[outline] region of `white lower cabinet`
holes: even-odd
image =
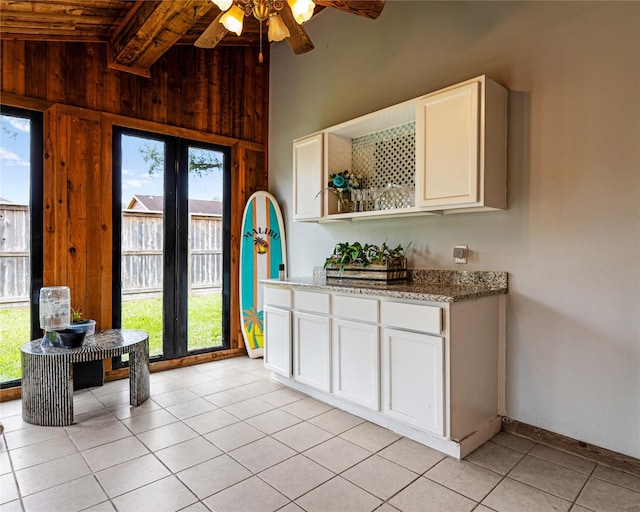
[[[293,351],[293,378],[297,381],[323,391],[331,392],[331,366],[330,321],[330,317],[298,312],[294,312]]]
[[[376,411],[380,409],[379,347],[378,326],[374,325],[340,319],[333,319],[332,326],[333,380],[333,393],[337,396]]]
[[[264,367],[289,379],[292,376],[291,367],[291,311],[274,307],[264,306],[265,339],[264,362]]]
[[[444,415],[444,341],[441,337],[389,328],[382,328],[382,363],[383,403],[382,412],[389,416],[441,436],[445,434]]]
[[[271,370],[276,381],[455,457],[462,458],[493,436],[501,429],[500,401],[504,399],[504,351],[504,297],[492,296],[476,300],[449,303],[396,299],[380,296],[363,296],[314,291],[286,290],[276,287],[265,287],[265,367]]]

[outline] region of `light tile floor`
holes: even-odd
[[[115,381],[98,388],[75,392],[75,424],[68,427],[38,427],[22,422],[20,401],[0,403],[0,417],[6,429],[0,441],[0,512],[26,511],[69,512],[82,511],[161,512],[166,511],[215,512],[360,512],[467,512],[538,512],[551,511],[640,512],[640,478],[503,432],[464,459],[459,461],[271,381],[261,359],[237,358],[152,374],[151,399],[136,409],[129,406],[128,380]]]

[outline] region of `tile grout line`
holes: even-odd
[[[225,450],[220,448],[213,442],[208,440],[205,436],[206,435],[232,425],[229,425],[215,429],[210,432],[202,433],[194,429],[187,424],[185,420],[198,416],[201,414],[207,414],[205,412],[183,419],[178,417],[169,411],[167,408],[177,404],[172,404],[165,406],[157,404],[159,408],[145,413],[143,414],[148,414],[154,412],[155,410],[168,412],[177,421],[164,425],[160,425],[136,434],[122,421],[134,417],[131,415],[126,418],[120,418],[114,413],[114,409],[120,406],[120,404],[109,404],[109,400],[106,398],[104,403],[96,396],[92,394],[93,397],[101,404],[101,408],[94,411],[110,414],[129,432],[131,436],[139,441],[149,452],[149,453],[154,455],[154,459],[159,462],[162,466],[168,470],[169,474],[177,479],[196,499],[196,500],[204,505],[203,501],[227,489],[256,476],[270,488],[287,499],[288,503],[282,506],[279,510],[294,502],[297,505],[296,501],[289,498],[270,484],[259,474],[299,455],[302,455],[305,459],[314,463],[328,470],[332,475],[329,479],[322,483],[317,485],[300,496],[296,498],[296,500],[309,493],[321,486],[333,480],[338,476],[353,485],[359,489],[381,501],[380,505],[376,507],[376,509],[386,504],[393,508],[389,503],[390,500],[423,477],[437,485],[449,491],[457,494],[476,503],[472,510],[475,510],[481,506],[486,497],[492,493],[506,478],[515,481],[539,492],[542,492],[562,500],[568,503],[570,507],[577,505],[577,500],[579,499],[585,488],[592,479],[598,479],[620,488],[630,490],[636,493],[635,489],[607,480],[602,479],[595,475],[597,469],[599,464],[596,461],[595,465],[587,475],[587,477],[573,500],[567,500],[567,499],[526,483],[515,479],[510,476],[515,469],[529,454],[532,457],[568,470],[584,475],[587,474],[561,464],[543,458],[531,453],[532,450],[539,444],[532,440],[530,440],[533,444],[525,451],[523,451],[513,448],[507,444],[505,444],[495,441],[496,444],[517,452],[523,454],[521,458],[503,475],[472,461],[467,461],[473,465],[494,473],[500,475],[500,479],[484,496],[478,503],[475,499],[465,496],[458,492],[432,479],[426,474],[439,464],[448,459],[448,457],[443,454],[443,458],[439,461],[431,466],[421,473],[417,473],[401,464],[385,457],[381,453],[381,452],[397,443],[401,441],[404,437],[401,437],[369,454],[363,459],[353,464],[337,473],[331,469],[315,461],[303,452],[305,452],[333,439],[339,438],[350,443],[352,442],[342,437],[341,436],[345,433],[351,431],[364,423],[364,421],[347,429],[344,431],[336,434],[319,425],[309,422],[311,420],[331,411],[340,409],[333,407],[327,410],[318,413],[308,417],[302,418],[294,414],[294,415],[300,422],[287,426],[268,434],[260,429],[257,429],[264,437],[242,445],[233,449],[238,449],[243,446],[247,446],[264,438],[271,438],[272,440],[282,444],[293,450],[294,454],[263,469],[259,472],[255,472],[234,458]],[[201,439],[220,450],[222,453],[208,460],[214,459],[223,455],[223,454],[228,456],[237,463],[248,470],[250,475],[222,489],[218,490],[205,498],[201,499],[185,484],[180,479],[175,472],[174,472],[161,460],[157,454],[160,450],[178,445],[192,439]],[[344,473],[361,463],[372,458],[375,454],[387,461],[418,476],[404,486],[386,499],[382,499],[353,482],[345,477]],[[284,431],[297,425],[306,425],[304,424],[319,428],[332,436],[330,438],[308,447],[301,451],[273,437],[274,435]],[[167,446],[157,450],[153,450],[138,438],[138,434],[149,432],[170,425],[175,425],[180,424],[194,431],[196,435],[193,438],[175,442]],[[215,408],[214,411],[218,410],[222,410],[237,418],[238,421],[232,424],[234,425],[242,423],[255,428],[257,428],[247,421],[251,419],[266,413],[279,410],[292,414],[282,409],[282,407],[292,404],[310,397],[303,396],[285,404],[277,406],[268,402],[262,398],[262,396],[270,393],[279,391],[283,389],[288,389],[285,387],[281,387],[267,392],[260,395],[256,395],[248,398],[244,398],[233,403],[239,403],[253,398],[268,404],[272,409],[243,419],[225,410],[224,407],[221,407],[210,401]],[[113,504],[113,500],[106,492],[97,478],[96,474],[88,463],[85,454],[87,450],[107,445],[112,442],[118,441],[118,439],[111,441],[105,442],[94,447],[93,446],[84,450],[80,450],[78,445],[72,437],[73,433],[68,431],[65,427],[64,434],[71,442],[76,449],[78,453],[80,453],[90,470],[92,475],[97,482],[100,488],[107,497],[107,499],[111,505],[115,507]],[[6,444],[6,438],[4,441],[5,449],[9,458],[13,480],[18,490],[19,503],[24,511],[24,506],[22,494],[20,491],[16,477],[16,473],[11,453]],[[239,390],[246,386],[253,386],[264,379],[259,379],[254,381],[234,386],[228,389]],[[188,390],[196,395],[194,399],[203,398],[208,401],[205,397],[190,389],[192,386],[186,386],[172,391]],[[140,487],[128,491],[120,495],[121,496],[139,489],[150,484],[161,480],[167,476],[154,480],[155,481],[147,483]],[[257,372],[258,370],[252,367],[251,369],[241,370],[238,374]],[[122,391],[117,390],[112,393],[105,393],[100,396],[104,397],[110,394],[116,394]],[[32,445],[30,442],[25,445],[17,448],[24,448]],[[197,466],[195,464],[182,469],[182,470]],[[159,394],[160,395],[173,392],[170,390]],[[229,390],[222,390],[211,394],[212,395]],[[222,379],[211,378],[215,381],[222,381]],[[94,412],[92,409],[82,414]],[[51,488],[48,488],[37,492],[42,492]],[[40,464],[40,463],[29,467],[34,467]],[[233,404],[228,404],[224,406],[227,407]],[[113,466],[108,467],[114,467],[118,465],[117,463]],[[39,442],[46,442],[46,439]],[[360,446],[355,443],[354,442],[355,446]],[[90,427],[94,427],[93,423]],[[48,460],[42,463],[49,462]],[[200,372],[204,374],[206,372]]]

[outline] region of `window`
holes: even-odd
[[[37,304],[39,290],[42,286],[43,265],[42,242],[42,213],[43,125],[41,113],[1,105],[0,113],[0,386],[7,387],[18,385],[21,374],[20,345],[41,335]]]

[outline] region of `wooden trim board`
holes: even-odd
[[[503,421],[502,431],[532,440],[533,441],[595,462],[601,464],[632,474],[640,476],[640,459],[639,459],[580,441],[550,431],[513,420],[507,419],[507,421]]]

